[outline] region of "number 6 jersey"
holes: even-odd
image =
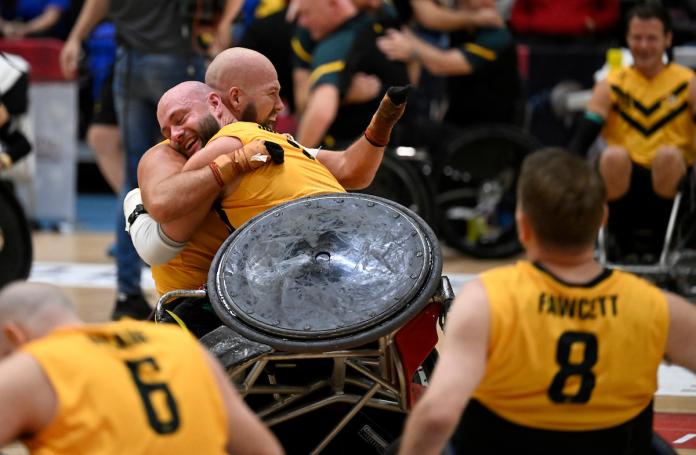
[[[57,413],[50,424],[26,443],[32,454],[42,455],[119,454],[169,453],[174,454],[184,453],[219,454],[226,453],[227,431],[223,399],[203,351],[194,338],[177,327],[133,321],[120,322],[58,329],[45,337],[25,345],[22,350],[36,359],[51,383],[57,398]]]
[[[521,260],[515,265],[484,272],[481,277],[487,293],[491,315],[487,369],[473,397],[496,414],[513,423],[539,429],[566,431],[581,431],[607,428],[621,424],[637,416],[650,404],[657,385],[657,370],[664,353],[668,326],[668,305],[662,292],[642,279],[623,272],[607,270],[591,282],[581,285],[565,283],[536,264]]]

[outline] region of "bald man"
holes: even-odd
[[[280,454],[283,450],[272,434],[245,405],[216,361],[187,333],[177,328],[132,321],[92,325],[84,324],[58,288],[46,284],[15,282],[4,288],[0,294],[0,353],[4,358],[0,364],[0,446],[19,438],[34,452],[57,454],[133,454],[190,453]]]
[[[259,213],[280,203],[306,196],[345,191],[343,182],[356,186],[369,184],[381,160],[384,147],[374,143],[387,144],[392,127],[404,110],[407,90],[400,87],[389,92],[393,98],[386,97],[362,138],[343,152],[322,151],[306,149],[287,136],[249,122],[237,122],[215,90],[204,96],[205,86],[201,83],[187,82],[173,88],[162,97],[157,111],[164,135],[170,138],[170,145],[163,143],[148,151],[141,162],[141,171],[149,173],[140,182],[146,208],[151,212],[132,219],[131,234],[136,248],[151,265],[156,287],[159,293],[182,289],[195,289],[205,284],[212,259],[229,232]],[[168,305],[196,336],[201,336],[221,325],[206,299],[182,298]],[[221,173],[230,176],[225,182],[220,182],[215,170],[220,156],[232,156],[230,163],[251,160],[255,153],[265,153],[259,141],[271,144],[283,153],[284,164]],[[172,172],[174,167],[167,169],[156,156],[162,152],[161,147],[177,147],[183,172]],[[198,148],[207,139],[214,120],[223,127],[203,149]],[[162,215],[163,210],[171,218],[162,220],[155,229],[152,219]],[[167,246],[162,247],[162,242],[150,242],[151,237],[164,239]],[[150,236],[141,235],[146,228],[156,232]],[[219,196],[221,201],[213,212],[213,203]],[[125,213],[132,213],[132,205],[126,204]]]

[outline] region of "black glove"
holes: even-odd
[[[264,141],[264,144],[272,160],[276,164],[282,164],[284,161],[284,149],[278,144],[274,142],[270,141]]]

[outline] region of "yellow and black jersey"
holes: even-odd
[[[694,143],[696,131],[693,119],[693,107],[689,100],[689,85],[694,76],[693,70],[670,62],[661,72],[651,79],[647,79],[638,71],[630,66],[610,73],[607,78],[610,89],[611,107],[603,133],[608,145],[619,145],[626,148],[634,162],[649,169],[658,147],[666,145],[675,146],[682,150],[686,162],[692,164],[696,155]]]
[[[22,350],[36,359],[50,381],[57,397],[57,414],[47,428],[25,442],[34,455],[126,454],[133,455],[151,453],[224,454],[227,438],[227,418],[219,388],[202,350],[194,338],[177,327],[134,321],[127,321],[98,325],[60,329],[39,340],[27,344]]]
[[[643,280],[627,273],[608,270],[592,282],[582,285],[565,284],[538,265],[521,261],[514,265],[485,272],[481,276],[489,301],[491,318],[487,369],[473,397],[497,415],[515,424],[537,429],[565,431],[585,431],[607,428],[627,422],[641,413],[650,403],[656,388],[656,372],[664,352],[668,326],[668,308],[666,299],[660,290]]]
[[[281,203],[307,196],[339,192],[346,192],[325,166],[316,160],[288,136],[274,132],[255,123],[245,122],[236,122],[222,128],[210,141],[222,136],[236,137],[245,145],[256,139],[275,142],[284,148],[284,163],[280,165],[270,164],[243,175],[241,182],[234,192],[223,199],[222,208],[233,227],[237,228],[254,216]]]

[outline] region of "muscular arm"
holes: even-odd
[[[220,191],[219,187],[210,169],[206,167],[201,166],[188,172],[183,172],[188,160],[167,144],[158,144],[144,154],[138,165],[138,181],[142,196],[144,205],[152,217],[160,223],[165,223],[185,216],[201,205],[206,205],[210,206]]]
[[[338,88],[331,84],[321,84],[313,89],[309,95],[306,108],[298,127],[297,140],[302,144],[308,147],[314,147],[318,146],[336,117],[338,110],[340,101],[340,97]]]
[[[377,147],[371,144],[362,136],[348,148],[344,151],[338,151],[320,150],[316,158],[320,162],[325,166],[344,188],[351,190],[363,189],[370,185],[381,163],[384,153],[384,147]]]
[[[216,27],[216,31],[213,43],[209,51],[210,55],[214,56],[231,46],[231,41],[232,25],[235,19],[238,15],[243,5],[243,0],[226,0],[223,12],[219,21]]]
[[[33,19],[27,22],[21,26],[19,36],[25,36],[44,32],[50,29],[59,21],[63,11],[58,7],[54,5],[48,5],[40,15]]]
[[[231,454],[246,455],[244,454],[265,455],[283,454],[283,450],[276,438],[247,406],[232,386],[229,379],[218,363],[209,352],[202,348],[216,381],[223,400],[227,417],[228,435],[227,451]]]
[[[504,25],[504,21],[495,8],[484,8],[476,11],[460,10],[445,7],[438,4],[431,0],[412,0],[411,5],[415,19],[420,24],[429,29],[448,32],[475,27],[499,27]]]
[[[464,409],[485,371],[490,319],[487,295],[481,282],[477,280],[465,285],[459,293],[447,318],[447,325],[442,349],[430,383],[425,393],[413,410],[406,424],[400,454],[439,454],[454,430]]]
[[[294,100],[297,113],[300,115],[304,112],[309,95],[310,75],[310,71],[305,68],[293,68],[292,72]]]
[[[58,403],[53,389],[38,363],[29,355],[22,353],[16,353],[0,362],[0,423],[0,447],[12,442],[21,436],[31,435],[35,434],[48,425],[57,412]]]
[[[378,38],[378,47],[389,59],[407,62],[415,60],[419,62],[432,74],[437,76],[462,75],[471,73],[473,69],[466,57],[458,49],[443,49],[433,46],[422,40],[406,29],[399,31],[390,28],[385,36]]]
[[[587,111],[595,114],[606,120],[609,114],[611,106],[610,86],[606,79],[595,84],[590,101],[588,102]]]
[[[334,175],[344,188],[351,189],[361,189],[367,187],[372,181],[381,163],[384,152],[384,146],[389,143],[392,130],[403,114],[410,91],[410,86],[392,86],[385,94],[365,131],[364,135],[343,152],[336,152],[320,150],[317,155],[317,159]]]
[[[172,240],[179,242],[187,242],[204,220],[220,192],[220,188],[208,164],[220,155],[231,152],[241,146],[241,142],[236,138],[222,137],[206,145],[187,160],[167,145],[157,146],[146,153],[139,164],[138,175],[145,207],[153,218],[158,221],[163,232]]]
[[[665,353],[669,360],[696,373],[696,308],[681,297],[671,293],[665,293],[668,301],[669,309],[669,330],[665,349]]]
[[[63,74],[67,77],[72,77],[75,73],[77,69],[81,43],[88,35],[97,23],[106,16],[110,5],[110,0],[85,0],[77,20],[65,42],[64,46],[60,54],[60,64]]]

